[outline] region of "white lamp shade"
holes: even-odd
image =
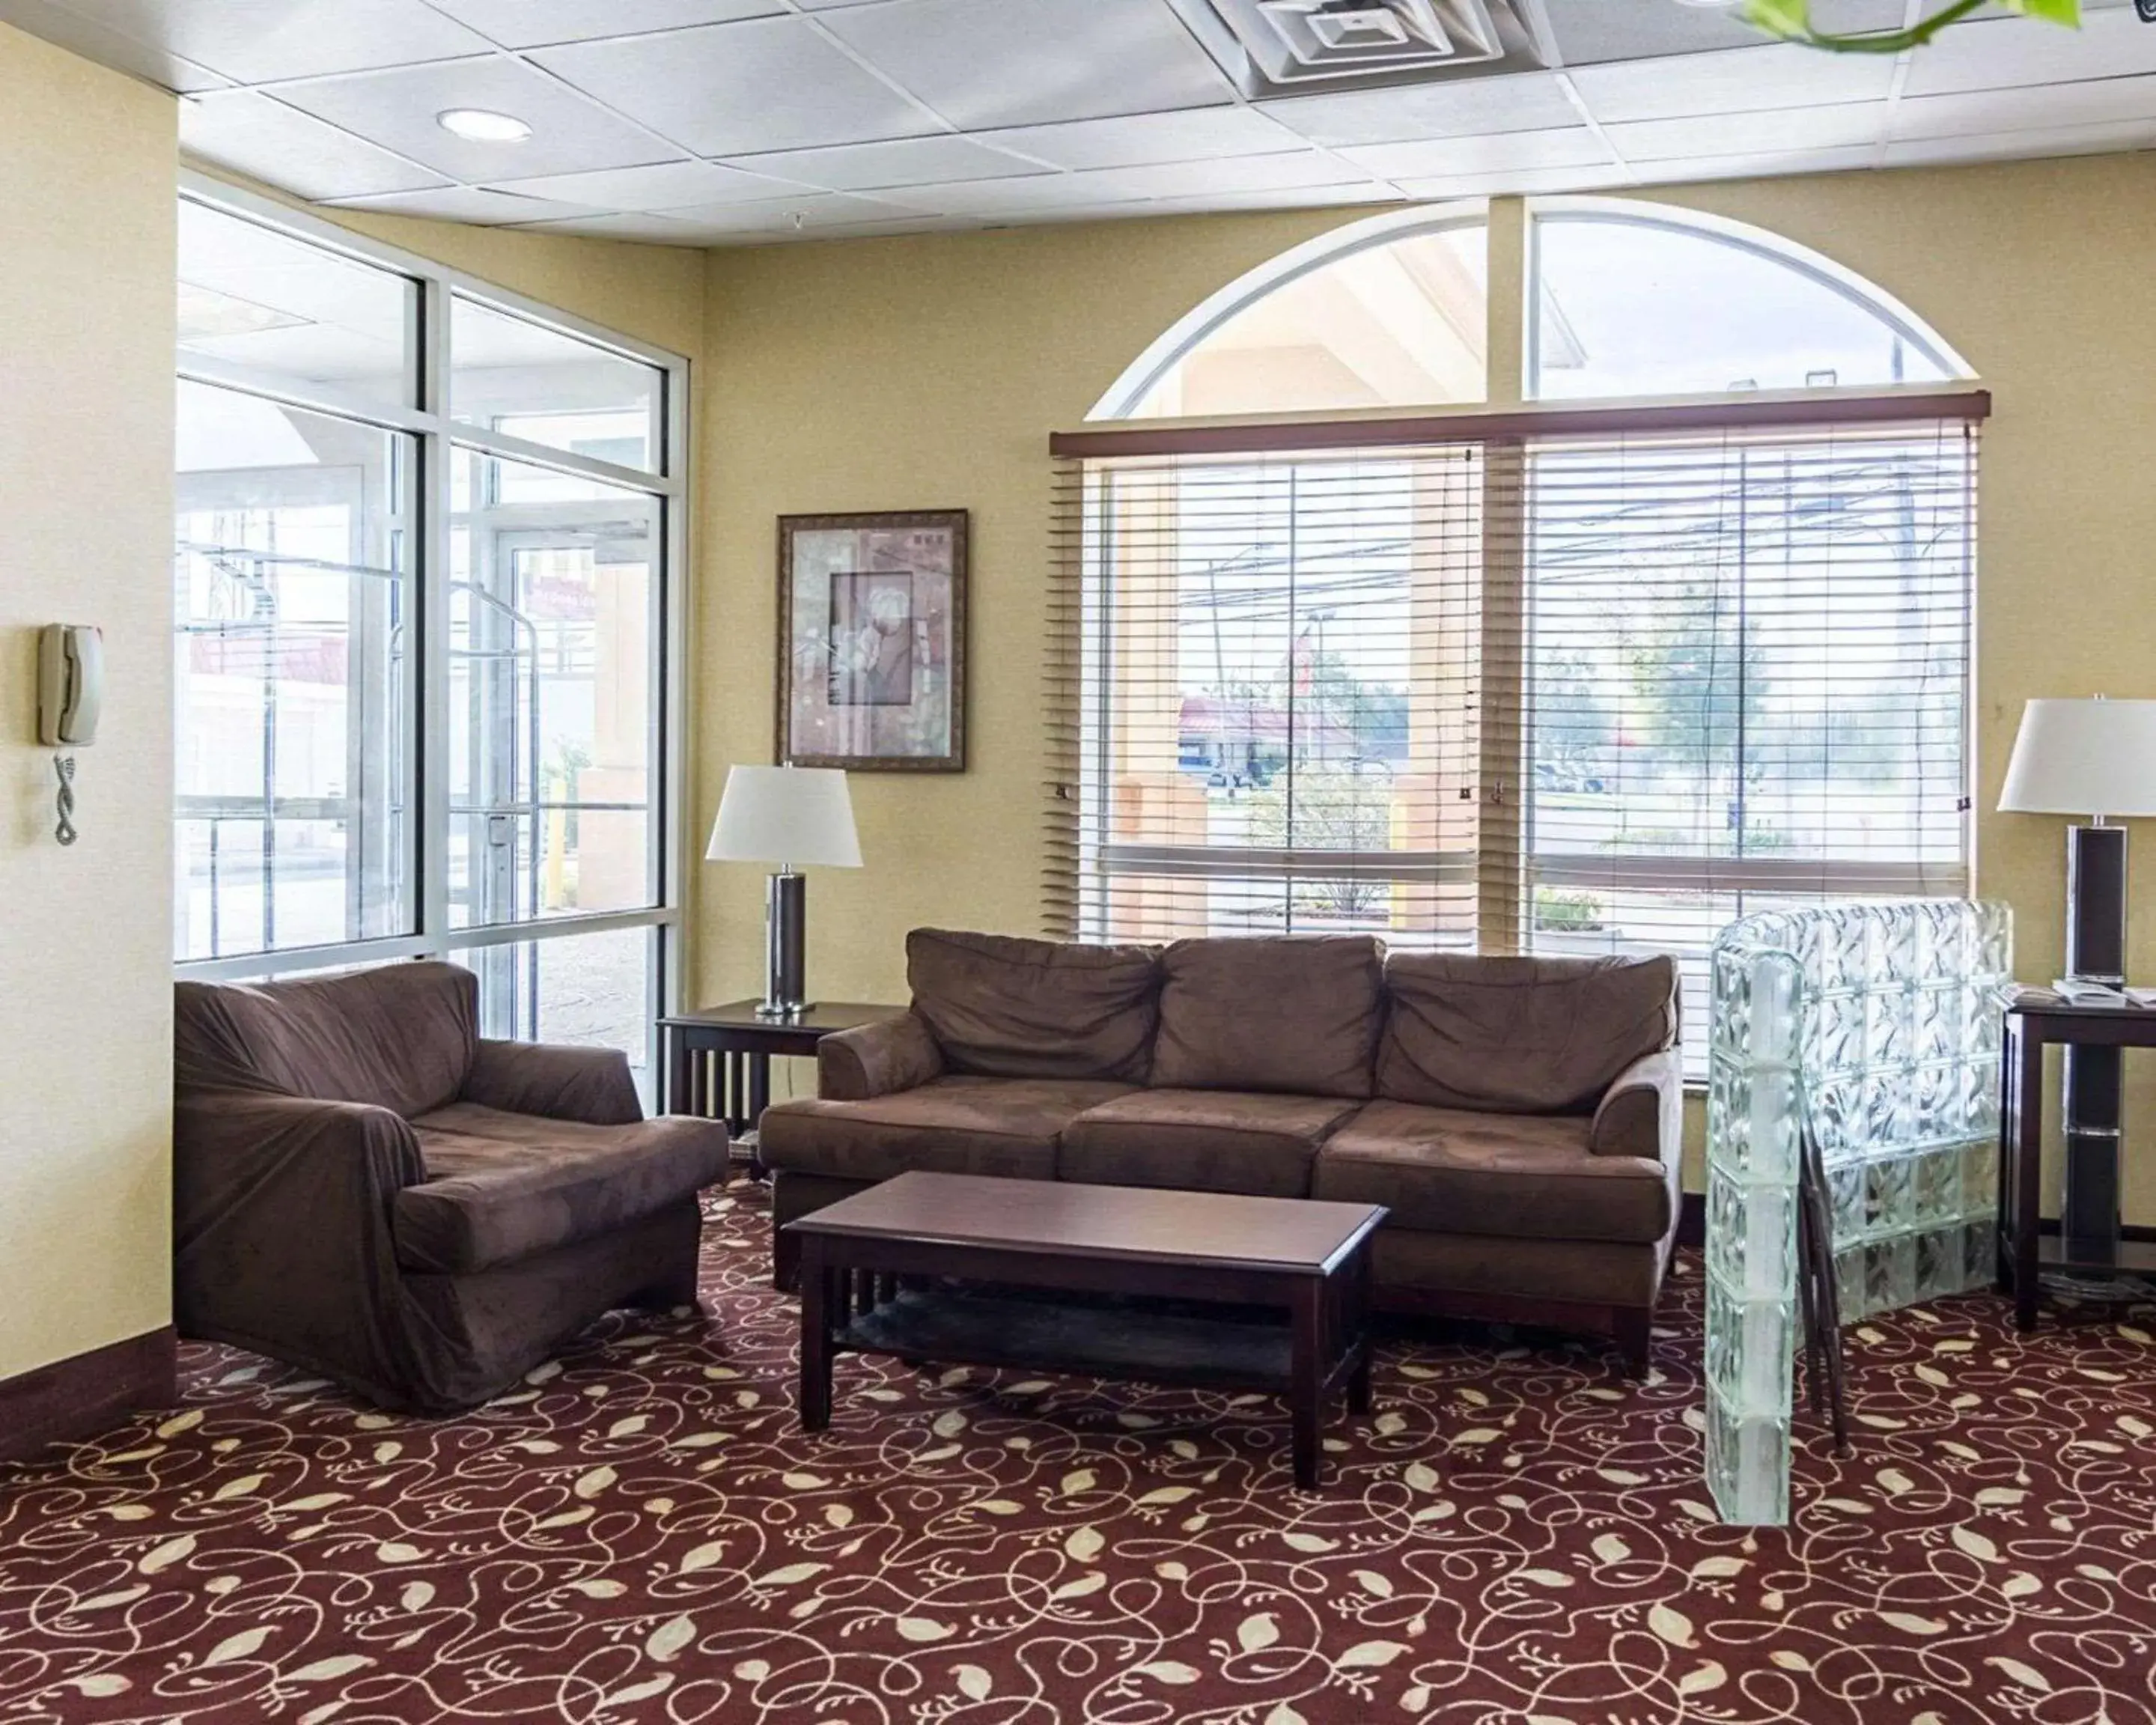
[[[738,765],[731,768],[706,855],[708,860],[752,861],[792,865],[861,866],[861,859],[844,773],[835,769]]]
[[[2114,817],[2156,816],[2156,700],[2041,699],[2028,701],[2008,768],[1999,805],[2001,812]]]

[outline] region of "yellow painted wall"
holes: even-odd
[[[696,820],[711,819],[727,762],[771,759],[775,516],[783,512],[965,506],[975,511],[971,677],[973,768],[961,778],[857,775],[854,788],[868,866],[857,874],[819,870],[813,882],[811,982],[824,998],[902,998],[901,935],[922,922],[1025,932],[1036,929],[1041,866],[1040,588],[1048,520],[1047,433],[1073,425],[1147,341],[1199,300],[1252,264],[1361,212],[1183,218],[718,252],[710,257],[701,503],[704,555]],[[1982,890],[2017,906],[2024,976],[2048,979],[2061,962],[2061,821],[1990,813],[2022,701],[2031,695],[2156,695],[2156,490],[2139,471],[2156,377],[2156,321],[2143,314],[2156,254],[2156,157],[2141,156],[1656,188],[1649,196],[1758,223],[1808,244],[1878,282],[1933,322],[1977,367],[1998,398],[1985,444],[1981,529],[1978,844]],[[758,877],[752,867],[706,865],[696,916],[695,995],[708,1002],[753,992],[759,978]],[[2129,1219],[2156,1223],[2156,1152],[2143,1154],[2129,1183]],[[2156,894],[2140,894],[2133,956],[2140,975],[2156,976]],[[2128,1108],[2156,1133],[2156,1073],[2138,1071]]]
[[[1,25],[0,31],[0,1380],[169,1323],[171,658],[170,610],[175,111],[172,99]],[[57,620],[103,627],[110,685],[99,742],[79,752],[80,841],[69,850],[54,842],[51,756],[35,743],[36,629]]]

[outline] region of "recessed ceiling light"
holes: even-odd
[[[532,136],[532,126],[511,115],[480,109],[457,108],[442,111],[437,116],[437,124],[454,135],[473,142],[516,143],[526,141]]]

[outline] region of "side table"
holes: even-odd
[[[784,1019],[758,1017],[753,999],[660,1018],[668,1111],[722,1120],[737,1147],[746,1152],[752,1178],[762,1178],[765,1171],[757,1150],[756,1126],[770,1100],[771,1060],[774,1057],[814,1058],[823,1036],[901,1014],[904,1007],[854,1003],[824,1003],[809,1006],[798,1017]]]
[[[2015,1296],[2017,1329],[2033,1330],[2037,1318],[2040,1276],[2046,1269],[2081,1275],[2156,1274],[2156,1241],[2126,1240],[2092,1242],[2043,1232],[2041,1170],[2046,1050],[2047,1045],[2156,1049],[2156,1009],[2071,1005],[2050,990],[2023,988],[2005,997],[2001,1070],[1999,1289]]]

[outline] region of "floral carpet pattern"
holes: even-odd
[[[793,1305],[768,1288],[762,1194],[739,1184],[711,1199],[704,1317],[616,1317],[482,1411],[435,1423],[373,1413],[316,1380],[225,1349],[187,1348],[183,1406],[0,1476],[0,1722],[708,1722],[722,1725],[1339,1725],[1419,1719],[1452,1725],[2156,1725],[2156,1305],[2083,1307],[2018,1338],[2004,1302],[1974,1296],[1870,1322],[1849,1335],[1856,1442],[1843,1459],[1806,1423],[1793,1529],[1757,1532],[1717,1523],[1700,1486],[1697,1266],[1681,1258],[1645,1379],[1587,1347],[1393,1337],[1380,1359],[1376,1413],[1334,1428],[1322,1492],[1291,1489],[1283,1413],[1271,1399],[843,1360],[832,1431],[805,1436],[793,1418]]]

